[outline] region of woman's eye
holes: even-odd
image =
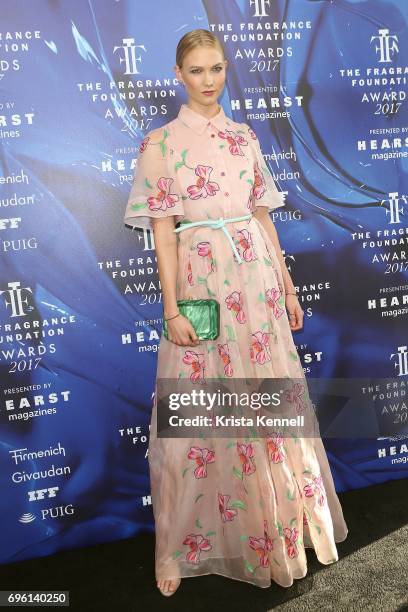
[[[202,71],[199,69],[193,69],[192,71],[191,69],[191,73],[196,74]],[[215,71],[220,72],[222,70],[222,66],[219,66],[214,68]]]

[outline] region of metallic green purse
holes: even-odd
[[[179,312],[190,321],[197,335],[200,340],[213,340],[219,337],[220,329],[220,306],[218,301],[214,299],[186,299],[177,301]],[[165,337],[168,338],[168,332],[167,323],[164,319],[163,324],[163,332]]]

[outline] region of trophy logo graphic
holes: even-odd
[[[11,307],[11,317],[17,317],[24,316],[27,314],[24,310],[24,305],[28,305],[27,298],[23,299],[23,292],[28,291],[32,293],[31,287],[21,287],[19,280],[14,282],[9,282],[8,285],[9,289],[5,291],[0,290],[0,294],[6,293],[9,299],[5,299],[5,303],[6,307]]]
[[[375,50],[378,55],[379,53],[379,63],[388,63],[392,62],[393,55],[399,51],[398,44],[398,39],[397,35],[393,35],[389,34],[389,29],[378,29],[378,35],[373,35],[370,40],[370,43],[377,39],[379,44],[375,46]]]
[[[123,38],[123,44],[119,46],[115,46],[113,50],[114,53],[119,50],[122,52],[122,56],[119,58],[120,64],[124,63],[125,67],[124,74],[129,75],[140,74],[137,63],[142,62],[142,58],[140,55],[136,57],[137,49],[141,49],[146,52],[146,49],[144,45],[135,45],[135,41],[134,38]]]

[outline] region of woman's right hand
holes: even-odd
[[[199,340],[195,331],[190,321],[180,313],[179,315],[167,322],[168,339],[172,342],[179,346],[196,346],[199,344]]]

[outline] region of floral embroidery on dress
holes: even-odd
[[[215,453],[207,448],[201,448],[197,446],[190,447],[188,454],[188,458],[193,460],[196,462],[197,466],[194,471],[194,476],[198,479],[207,477],[207,463],[215,463]]]
[[[311,483],[304,486],[303,488],[306,497],[313,497],[316,493],[318,496],[318,505],[323,506],[325,502],[324,487],[321,474],[318,476],[314,477]]]
[[[269,567],[269,552],[273,550],[273,540],[269,537],[268,530],[267,520],[264,520],[264,537],[258,537],[250,536],[248,539],[248,543],[251,548],[256,551],[259,557],[260,567]]]
[[[298,554],[297,541],[299,533],[297,528],[293,528],[285,527],[283,531],[285,538],[285,542],[288,556],[291,558],[295,558]]]
[[[228,343],[224,343],[226,344],[217,344],[218,352],[223,362],[224,366],[224,372],[225,376],[229,377],[233,376],[233,368],[231,364],[231,361],[229,351]]]
[[[150,210],[155,211],[159,210],[164,211],[168,208],[174,207],[175,203],[179,201],[179,195],[170,193],[171,186],[174,181],[175,180],[171,178],[161,177],[157,182],[157,187],[159,188],[159,192],[156,197],[152,196],[148,197],[147,201],[149,206]]]
[[[228,309],[236,313],[236,320],[242,324],[246,323],[246,319],[245,314],[243,310],[242,296],[240,291],[234,291],[226,297],[225,301]]]
[[[241,463],[242,470],[243,474],[248,475],[252,474],[256,471],[256,467],[253,459],[255,455],[253,445],[252,443],[246,444],[237,442],[237,450]]]
[[[258,331],[252,334],[252,344],[250,348],[250,358],[252,362],[257,363],[262,365],[267,362],[271,361],[271,357],[269,345],[269,335],[259,329]]]
[[[255,199],[259,199],[263,196],[266,191],[266,183],[262,172],[259,167],[258,162],[255,162],[254,167],[254,183],[252,188],[252,192]]]
[[[195,168],[195,173],[198,177],[195,184],[187,187],[187,191],[189,195],[190,199],[194,199],[205,198],[209,195],[210,196],[214,196],[220,189],[219,185],[215,182],[210,180],[210,175],[213,169],[211,166],[199,165]]]
[[[193,382],[204,382],[204,373],[205,369],[204,354],[200,353],[200,354],[195,351],[187,350],[184,355],[182,359],[183,363],[187,364],[192,366],[192,372],[190,375],[190,380]]]
[[[225,522],[232,521],[238,512],[237,510],[232,508],[228,508],[228,503],[231,496],[226,494],[224,495],[218,492],[218,503],[222,521]]]
[[[257,136],[255,132],[253,131],[251,127],[248,126],[248,132],[253,140],[257,140]]]
[[[278,302],[281,298],[282,294],[281,290],[274,287],[265,290],[265,298],[267,303],[272,310],[274,317],[277,319],[284,314],[285,310],[280,306]]]
[[[298,414],[299,414],[305,410],[305,405],[303,396],[305,391],[305,387],[302,383],[296,382],[291,389],[286,389],[284,392],[284,399],[291,403],[292,403],[296,406],[296,410]]]
[[[197,251],[199,256],[208,258],[208,272],[213,272],[214,270],[214,260],[212,256],[211,245],[209,241],[202,241],[197,244]]]
[[[148,137],[147,135],[142,141],[139,148],[139,153],[143,153],[145,150],[147,146],[150,139],[149,135]]]
[[[286,456],[283,444],[284,444],[284,438],[281,432],[273,432],[272,435],[268,435],[266,439],[267,447],[270,461],[274,463],[279,463],[283,462]]]
[[[250,231],[246,229],[236,231],[239,237],[238,240],[237,249],[240,255],[244,261],[249,262],[256,260],[257,256],[254,247],[252,235]]]
[[[222,131],[218,131],[218,136],[223,139],[227,140],[229,146],[229,150],[232,155],[238,155],[243,156],[244,152],[242,151],[241,146],[248,146],[248,141],[244,138],[236,133],[235,131],[229,130]]]
[[[195,564],[199,564],[200,560],[200,555],[202,551],[208,551],[212,549],[212,546],[209,539],[205,537],[200,534],[190,534],[186,536],[183,542],[183,545],[187,545],[190,547],[190,551],[186,555],[186,561]]]

